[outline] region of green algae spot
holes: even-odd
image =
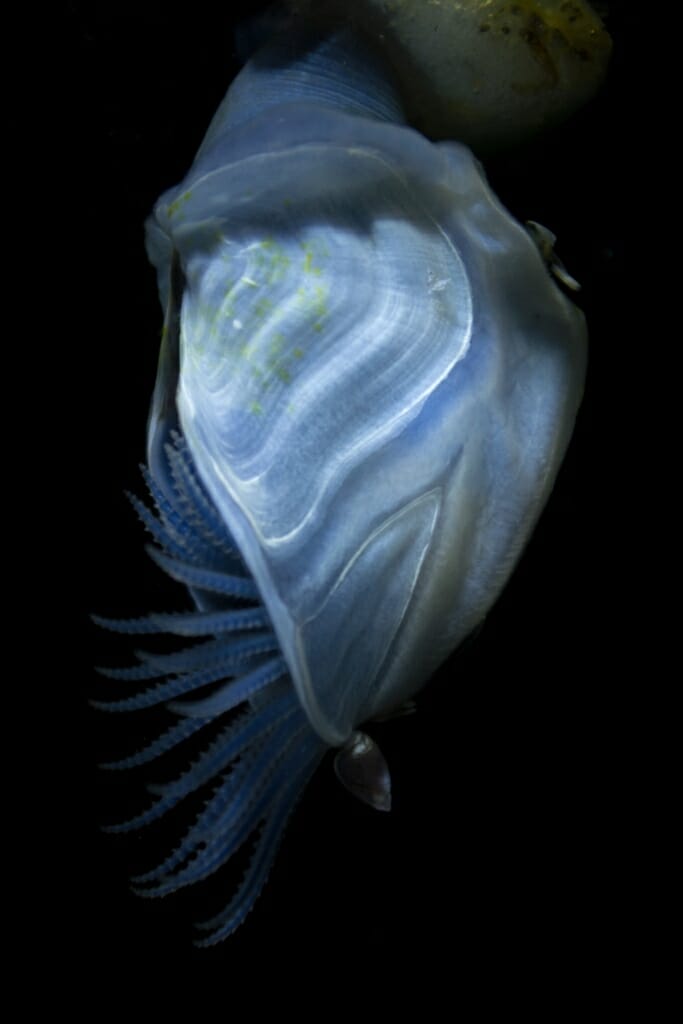
[[[322,331],[324,319],[328,316],[329,312],[327,302],[328,294],[328,289],[322,285],[316,285],[313,287],[306,285],[298,288],[296,293],[303,311],[309,314],[314,321],[313,328],[316,332]]]
[[[276,332],[270,344],[269,351],[271,357],[277,357],[283,349],[286,340],[284,334],[281,332]]]
[[[174,216],[191,197],[191,191],[187,191],[171,203],[169,205],[167,209],[168,216]]]
[[[300,245],[304,255],[303,269],[304,273],[311,274],[319,277],[322,273],[322,268],[314,263],[316,259],[320,260],[325,258],[329,254],[323,245],[315,247],[309,242],[301,242]]]
[[[328,315],[327,298],[327,292],[325,288],[319,285],[314,288],[312,300],[312,313],[316,320],[313,326],[316,332],[322,331],[324,318]]]
[[[251,257],[250,264],[258,272],[259,284],[272,285],[283,279],[290,264],[290,260],[284,248],[274,239],[269,237],[261,241],[259,247]]]
[[[239,307],[248,340],[233,342],[232,357],[240,364],[246,389],[244,410],[257,415],[263,414],[275,400],[279,402],[282,389],[292,383],[298,363],[306,354],[301,346],[294,347],[287,331],[268,329],[278,326],[278,299],[275,292],[262,291],[252,299],[242,295],[236,303],[230,302],[227,296],[248,286],[268,286],[282,278],[293,261],[276,237],[265,237],[248,249],[248,268],[238,281],[227,284],[223,309],[225,315],[232,316],[235,304]],[[312,242],[300,242],[305,278],[301,273],[302,264],[297,262],[301,280],[294,293],[304,318],[312,329],[319,332],[323,329],[322,321],[328,314],[328,287],[314,278],[323,272],[316,264],[327,255],[326,247],[316,239]]]
[[[272,301],[266,298],[262,298],[254,305],[254,312],[257,317],[264,319],[273,307]]]

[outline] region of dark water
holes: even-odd
[[[630,374],[645,326],[639,253],[649,214],[636,202],[643,158],[634,147],[633,123],[648,137],[643,85],[642,15],[636,5],[612,5],[610,26],[615,45],[611,74],[601,95],[570,123],[525,151],[500,158],[487,167],[495,191],[518,219],[534,218],[556,231],[560,256],[579,282],[591,336],[588,385],[574,440],[548,507],[518,569],[477,638],[445,665],[413,716],[376,730],[392,768],[396,807],[388,817],[367,810],[340,790],[327,762],[312,784],[286,836],[269,886],[242,930],[227,943],[204,954],[190,947],[190,921],[220,904],[220,893],[142,902],[128,893],[126,873],[149,865],[146,836],[127,841],[99,834],[98,822],[134,808],[139,791],[95,771],[96,759],[116,752],[123,723],[104,721],[84,703],[97,685],[91,664],[125,659],[125,648],[88,625],[88,610],[119,616],[173,604],[174,595],[143,556],[144,537],[122,492],[141,489],[136,467],[143,457],[145,418],[155,372],[161,318],[154,277],[144,254],[142,224],[159,193],[182,177],[238,64],[231,45],[236,21],[262,5],[244,3],[227,8],[200,2],[181,12],[163,3],[70,3],[60,7],[61,82],[66,84],[62,141],[68,164],[68,229],[82,256],[68,271],[70,357],[89,384],[63,397],[64,421],[80,491],[70,519],[80,600],[66,632],[70,671],[63,706],[65,743],[60,748],[59,828],[45,859],[60,865],[60,908],[48,927],[56,943],[63,932],[79,972],[105,985],[110,974],[135,979],[161,971],[167,982],[187,967],[239,987],[247,976],[266,978],[277,963],[294,973],[298,994],[307,993],[307,971],[338,967],[339,985],[351,992],[360,978],[378,976],[397,987],[418,963],[454,980],[454,1005],[460,983],[491,985],[491,972],[507,990],[524,992],[538,976],[562,992],[571,976],[585,977],[605,964],[609,938],[625,919],[620,854],[624,804],[634,794],[623,734],[636,696],[618,659],[626,641],[615,610],[628,542],[622,514],[630,499]]]

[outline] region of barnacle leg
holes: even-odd
[[[179,777],[165,785],[147,786],[156,801],[131,819],[105,828],[111,832],[132,832],[158,819],[201,787],[213,783],[213,791],[187,834],[160,864],[134,879],[137,894],[147,897],[162,896],[212,875],[246,843],[253,842],[250,860],[243,878],[224,911],[202,926],[207,933],[197,943],[209,946],[227,937],[244,920],[264,884],[289,815],[326,749],[303,713],[258,592],[196,475],[184,440],[177,434],[166,448],[163,487],[145,470],[147,482],[156,507],[154,513],[135,498],[132,503],[158,546],[149,550],[155,562],[170,576],[188,587],[197,609],[173,614],[153,614],[136,620],[95,619],[101,626],[132,635],[168,633],[193,639],[193,645],[170,653],[138,652],[138,664],[127,668],[101,669],[102,674],[120,683],[153,682],[146,690],[117,700],[92,702],[100,709],[122,713],[162,704],[179,719],[146,747],[103,767],[120,770],[141,766],[180,746],[188,738],[216,721],[224,721],[223,727]]]
[[[536,244],[543,259],[552,275],[571,291],[579,291],[581,287],[580,283],[570,274],[556,253],[554,247],[557,239],[554,233],[544,226],[532,220],[527,220],[526,225],[527,231]]]

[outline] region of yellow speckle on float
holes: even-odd
[[[409,122],[431,138],[456,139],[483,153],[515,145],[567,117],[592,97],[604,79],[612,42],[597,13],[586,0],[354,0],[354,20],[369,38],[373,39],[394,68]],[[348,0],[286,0],[296,15],[306,21],[338,25],[348,21]]]

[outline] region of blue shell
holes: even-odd
[[[299,38],[270,44],[246,65],[229,90],[183,183],[161,197],[148,224],[148,251],[156,269],[165,316],[164,337],[148,432],[148,481],[156,512],[136,504],[156,543],[153,555],[164,570],[189,587],[194,610],[105,625],[132,633],[164,632],[196,639],[194,645],[169,655],[144,655],[139,666],[108,673],[125,680],[156,680],[148,691],[101,706],[124,711],[164,702],[178,717],[177,724],[145,750],[117,764],[124,767],[152,760],[223,715],[225,729],[178,781],[163,788],[152,808],[118,829],[135,828],[157,818],[210,779],[218,786],[194,827],[167,861],[137,880],[144,894],[161,895],[210,875],[255,833],[258,838],[246,877],[226,909],[208,924],[207,945],[225,938],[243,920],[263,884],[282,828],[301,791],[327,747],[344,749],[337,773],[351,788],[377,806],[388,806],[389,783],[384,761],[358,725],[399,709],[483,618],[506,581],[551,489],[571,431],[583,386],[586,340],[583,316],[556,286],[535,243],[494,197],[472,152],[457,143],[432,144],[405,124],[397,92],[381,63],[346,32],[318,40]]]

